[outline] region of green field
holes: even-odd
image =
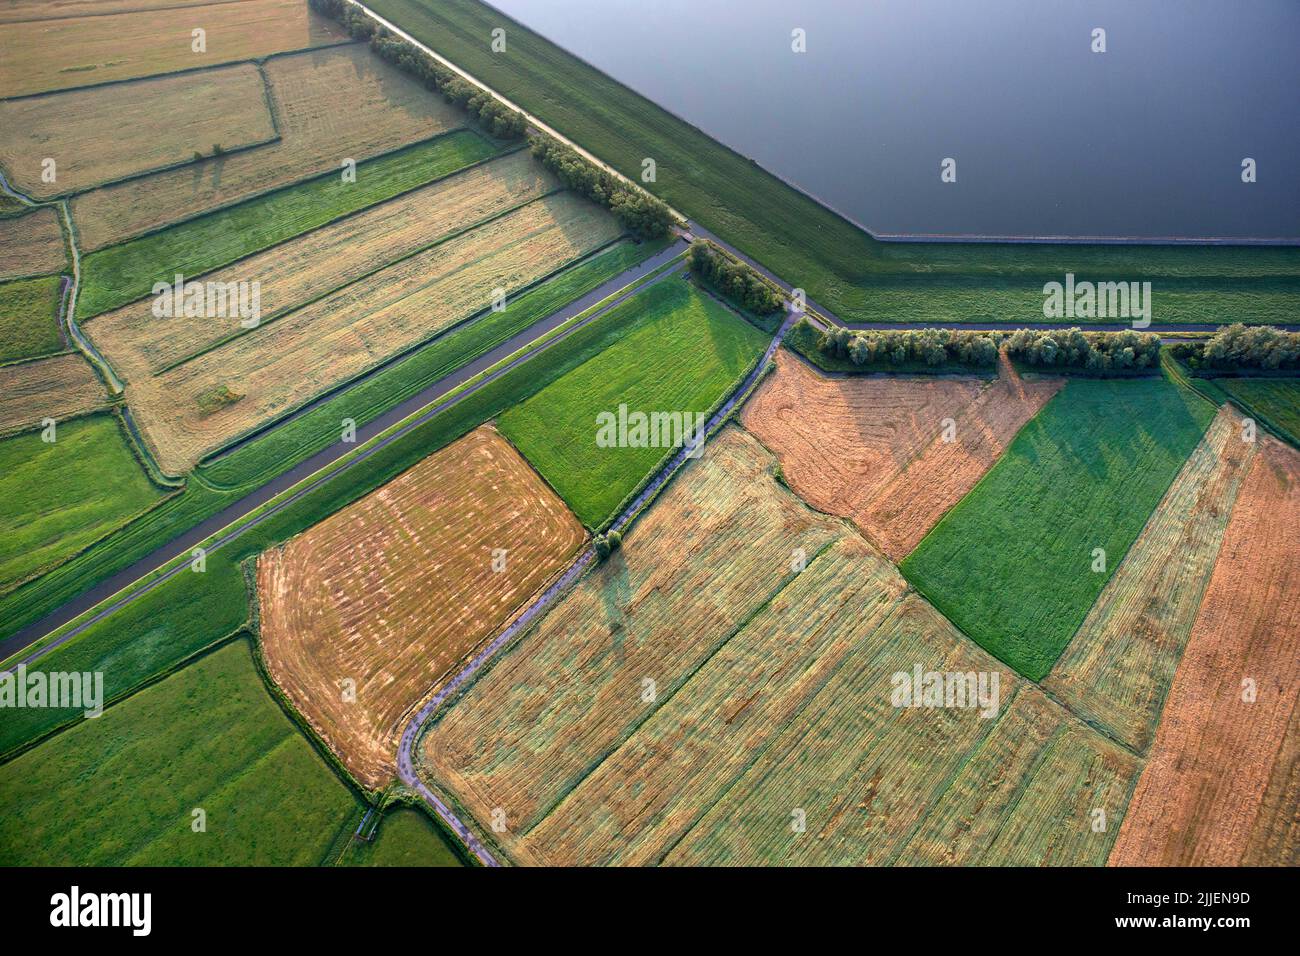
[[[54,443],[43,442],[40,432],[28,432],[0,440],[0,592],[63,561],[156,503],[165,492],[153,485],[133,455],[117,420],[109,413],[61,422]]]
[[[443,834],[424,812],[412,807],[402,807],[386,813],[379,826],[378,830],[372,842],[350,841],[341,861],[343,865],[383,867],[459,867],[465,865]]]
[[[200,466],[199,472],[205,481],[222,488],[254,487],[339,439],[339,422],[350,417],[361,427],[397,404],[479,357],[579,297],[662,250],[666,244],[623,241],[579,263],[513,300],[500,312],[490,312],[455,329],[387,369],[252,442]]]
[[[43,670],[67,672],[103,672],[105,701],[116,700],[146,682],[170,670],[200,650],[231,635],[246,624],[250,612],[243,577],[238,568],[214,554],[202,575],[188,569],[44,655],[38,664]],[[48,707],[9,711],[0,727],[0,756],[24,746],[61,725],[80,720],[80,710]]]
[[[765,350],[768,339],[752,325],[674,274],[639,292],[612,310],[609,317],[627,330],[622,340],[500,417],[499,427],[590,529],[600,527],[657,466],[676,450],[671,447],[599,447],[596,442],[597,416],[603,412],[617,414],[621,403],[633,412],[709,412],[729,393]]]
[[[1240,293],[1256,289],[1251,321],[1292,322],[1300,304],[1300,248],[1278,248],[1004,244],[906,244],[878,242],[745,159],[531,31],[475,0],[373,0],[370,7],[633,179],[646,156],[657,162],[657,195],[749,255],[847,321],[891,320],[897,307],[905,319],[960,320],[992,311],[968,293],[987,277],[1026,277],[1018,287],[1004,287],[995,307],[1012,318],[1042,310],[1042,283],[1071,271],[1081,279],[1153,279],[1157,321],[1178,321],[1180,315],[1223,314],[1222,321],[1238,321],[1218,297],[1225,285]],[[1182,298],[1165,313],[1160,280],[1179,278]],[[877,287],[883,277],[921,277],[914,287],[887,293]],[[508,27],[508,52],[496,55],[485,38],[498,26]],[[926,277],[938,274],[981,278],[928,286]]]
[[[1214,383],[1239,404],[1256,419],[1288,437],[1292,443],[1300,447],[1300,378],[1234,377],[1215,379]]]
[[[343,183],[339,174],[333,173],[290,186],[88,255],[83,261],[83,282],[77,305],[77,317],[85,319],[147,295],[156,281],[171,281],[176,273],[194,277],[321,226],[333,220],[448,175],[497,154],[500,150],[477,132],[461,130],[358,164],[356,183]]]
[[[248,488],[263,483],[339,439],[339,421],[349,413],[361,425],[447,373],[455,370],[545,315],[663,249],[664,243],[622,243],[592,257],[512,301],[504,312],[493,313],[457,329],[367,382],[197,471],[180,492],[76,558],[0,598],[0,638],[6,637],[238,500]],[[586,343],[612,341],[620,330],[600,321],[552,348],[520,372],[513,372],[476,397],[438,417],[436,429],[449,429],[433,448],[409,458],[406,467],[508,407],[520,391],[537,388],[546,379],[538,367],[563,370],[573,366],[572,350],[585,355]],[[364,483],[370,465],[358,469]],[[0,442],[0,465],[5,446]]]
[[[64,346],[58,327],[58,315],[61,298],[61,280],[59,275],[0,283],[0,363],[46,355],[63,350]]]
[[[544,351],[506,373],[345,472],[328,480],[264,523],[208,557],[208,576],[218,561],[233,565],[302,531],[363,496],[441,448],[523,400],[619,340],[624,331],[612,311],[567,334]],[[238,499],[240,493],[216,491],[202,482],[191,480],[182,494],[170,499],[77,559],[0,598],[0,637],[7,636],[59,607],[64,602]]]
[[[248,641],[238,639],[106,711],[100,718],[83,722],[0,767],[0,865],[314,865],[320,863],[340,829],[357,810],[359,800],[339,781],[268,694],[254,665]],[[206,832],[192,831],[192,813],[198,807],[206,813]]]
[[[1046,675],[1113,573],[1210,422],[1215,410],[1201,398],[1162,377],[1131,380],[1073,379],[1020,433],[984,479],[945,516],[900,566],[906,577],[949,618],[989,651],[1033,680]],[[1094,548],[1105,549],[1105,571],[1093,572]]]

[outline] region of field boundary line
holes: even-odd
[[[523,635],[535,618],[547,610],[556,598],[578,580],[596,561],[595,547],[591,545],[584,549],[566,571],[557,579],[500,634],[485,646],[455,678],[423,705],[403,731],[398,751],[398,772],[403,782],[422,796],[485,865],[498,866],[499,862],[460,819],[429,788],[414,770],[412,753],[435,712],[464,686],[468,691],[470,681],[513,639]],[[793,318],[792,314],[787,316],[756,363],[712,416],[698,437],[677,450],[665,465],[652,474],[652,479],[608,526],[614,530],[625,530],[686,463],[724,425],[737,404],[748,395],[764,373]],[[657,277],[658,282],[674,271],[664,271]],[[612,308],[621,302],[621,298],[606,308]]]
[[[460,174],[510,155],[525,147],[520,146],[499,151],[443,175],[409,187],[391,195],[335,217],[313,228],[284,238],[216,265],[187,278],[200,279],[220,270],[233,266],[259,255],[388,202],[402,198],[417,190],[436,184]],[[327,171],[250,197],[149,231],[86,253],[88,259],[105,252],[123,247],[177,228],[185,227],[209,217],[228,212],[242,205],[264,200],[276,194],[335,176],[337,171]],[[466,133],[485,138],[471,127],[459,127],[438,134],[427,139],[361,161],[358,165],[359,172],[367,164],[435,143],[445,138]],[[151,293],[146,293],[81,318],[85,322],[152,297]]]
[[[340,285],[326,287],[325,291],[319,291],[313,297],[287,305],[277,312],[272,312],[269,317],[258,322],[256,328],[239,330],[206,346],[202,349],[166,365],[151,374],[153,378],[158,378],[199,359],[245,337],[279,321],[313,306],[325,299],[348,288],[375,276],[395,265],[399,265],[424,253],[462,238],[474,231],[521,210],[550,197],[564,193],[563,186],[559,188],[527,200],[488,217],[484,220],[472,224],[448,234],[414,250],[396,259],[384,261],[369,271]],[[411,297],[420,293],[439,280],[434,278],[403,296],[402,299]],[[533,233],[519,238],[505,246],[499,246],[497,251],[504,251],[519,245],[528,239],[533,238]],[[393,304],[403,300],[397,298]],[[481,311],[473,314],[480,315]],[[312,233],[303,233],[307,235]]]
[[[350,5],[359,9],[387,30],[432,58],[464,80],[480,89],[514,112],[519,113],[532,126],[572,149],[586,160],[641,194],[660,200],[651,193],[616,169],[558,131],[487,84],[383,17],[358,0],[346,0]],[[665,202],[667,207],[674,217],[683,222],[688,221],[686,217]]]
[[[245,486],[227,487],[212,482],[197,473],[197,468],[207,464],[212,464],[234,453],[242,447],[335,398],[354,387],[361,385],[378,374],[432,345],[451,333],[487,315],[491,308],[485,308],[442,329],[331,388],[285,411],[272,420],[231,438],[227,443],[202,458],[189,474],[205,486],[218,490],[238,491]],[[517,291],[514,297],[526,294],[571,268],[587,261],[626,239],[624,234],[580,257],[563,264],[551,273],[536,280]],[[456,374],[454,370],[447,375]]]
[[[345,38],[344,39],[297,48],[277,51],[254,57],[248,57],[138,76],[98,82],[57,89],[39,91],[0,98],[0,102],[15,102],[63,93],[79,92],[119,85],[172,77],[243,64],[259,64],[271,58],[305,53],[366,42]],[[98,14],[53,18],[42,20],[11,21],[7,23],[0,23],[0,28],[16,23],[55,22],[59,20],[84,19],[88,16],[109,16],[113,13]],[[201,9],[208,6],[242,2],[242,0],[214,0],[214,2],[167,9]],[[153,13],[157,10],[122,11],[122,13]]]
[[[26,641],[29,630],[39,628],[40,620],[10,636],[6,642],[12,645],[25,639],[0,662],[0,674],[22,663],[29,663],[83,633],[87,628],[165,582],[188,567],[192,547],[203,546],[208,554],[286,509],[343,472],[359,464],[474,393],[605,314],[623,297],[613,295],[529,341],[508,355],[459,383],[437,389],[459,373],[454,371],[420,392],[415,399],[433,392],[432,397],[401,418],[380,427],[366,441],[308,472],[301,478],[251,506],[211,532],[179,545],[179,550],[66,621]],[[150,562],[158,552],[170,550],[195,532],[191,528],[125,569]],[[666,256],[678,247],[674,244],[657,255]],[[529,327],[536,328],[547,323],[549,316]],[[645,267],[645,261],[619,275]],[[23,652],[34,645],[40,645],[35,651]],[[246,497],[256,497],[260,492],[255,490]],[[309,464],[310,458],[296,468]]]

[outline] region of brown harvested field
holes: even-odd
[[[143,434],[166,472],[177,475],[242,434],[286,412],[488,307],[496,287],[514,292],[619,236],[621,228],[607,212],[569,193],[560,193],[536,202],[378,272],[240,336],[159,376],[135,375],[129,362],[123,366],[128,382],[125,394]],[[129,347],[99,333],[91,322],[88,332],[113,366]],[[214,409],[211,396],[226,396]]]
[[[967,494],[997,460],[1018,432],[1064,385],[1064,378],[1043,378],[1025,382],[1004,355],[999,360],[999,378],[954,418],[955,428],[952,441],[944,441],[941,434],[879,491],[864,513],[850,515],[891,559],[898,561],[910,553],[935,524]]]
[[[30,361],[0,366],[0,434],[37,426],[46,418],[60,420],[100,408],[108,403],[104,385],[89,364],[80,354],[71,353]]]
[[[484,426],[421,462],[386,485],[260,558],[257,572],[263,647],[271,675],[362,784],[379,788],[394,775],[397,744],[406,716],[515,615],[517,610],[567,565],[585,539],[582,525],[516,451],[492,427]],[[504,570],[493,570],[494,549],[506,549]],[[355,681],[355,702],[344,701],[344,681]]]
[[[374,55],[366,44],[350,44],[269,59],[264,67],[281,135],[278,142],[194,165],[104,187],[75,197],[71,207],[85,252],[317,175],[340,170],[344,157],[360,161],[425,139],[465,124],[464,113],[438,96],[433,96],[415,80]]]
[[[729,427],[665,491],[662,498],[641,518],[617,555],[593,570],[522,639],[503,652],[463,700],[444,714],[423,739],[421,751],[438,784],[446,783],[481,823],[489,821],[494,807],[506,810],[509,847],[526,857],[527,847],[515,845],[591,770],[594,759],[616,747],[651,710],[642,702],[643,678],[655,680],[656,699],[666,699],[725,642],[738,621],[745,621],[796,575],[790,568],[794,549],[803,548],[809,560],[846,531],[838,522],[814,513],[770,478],[772,458],[746,433]]]
[[[511,208],[556,190],[559,184],[524,150],[472,169],[345,218],[205,276],[203,282],[259,281],[262,322],[333,290],[351,283],[386,265]],[[153,315],[151,297],[90,320],[82,325],[113,350],[115,365],[129,380],[154,375],[242,331],[237,321],[200,321],[182,316],[158,318]]]
[[[991,386],[986,381],[973,378],[910,376],[826,376],[783,348],[776,353],[777,370],[745,406],[741,422],[777,455],[787,482],[802,497],[819,510],[849,518],[866,531],[866,520],[877,497],[942,435],[945,418],[959,421],[967,409]]]
[[[0,280],[50,274],[63,270],[66,264],[65,248],[58,214],[54,208],[46,206],[34,209],[20,216],[0,219]]]
[[[1164,702],[1208,585],[1238,491],[1253,462],[1257,443],[1241,442],[1241,415],[1225,404],[1171,486],[1048,677],[1041,683],[1068,707],[1142,754],[1150,747]]]
[[[1300,689],[1300,452],[1263,436],[1232,513],[1212,577],[1177,673],[1145,768],[1109,863],[1120,865],[1238,865],[1251,853],[1258,862],[1282,862],[1295,857],[1295,803],[1279,812],[1278,790],[1294,786],[1294,740],[1287,740]],[[1256,700],[1243,701],[1245,680],[1254,681]],[[1261,848],[1267,848],[1271,858],[1260,861]]]
[[[240,2],[162,9],[147,9],[109,14],[0,23],[0,49],[7,51],[0,63],[0,88],[10,97],[104,83],[257,58],[279,52],[338,42],[347,38],[338,26],[310,12],[303,0],[246,0]],[[206,31],[206,51],[192,51],[192,31],[198,27]]]
[[[1140,765],[1140,760],[1073,718],[1031,684],[1022,688],[931,809],[896,863],[907,865],[1100,865],[1106,859]],[[1092,829],[1096,809],[1106,813],[1105,829]]]
[[[0,162],[16,187],[38,200],[73,193],[129,176],[191,160],[196,150],[210,156],[216,144],[227,150],[271,140],[275,135],[261,74],[254,64],[239,64],[231,67],[0,102]],[[42,183],[42,163],[47,157],[56,160],[55,183]]]
[[[1300,866],[1300,814],[1296,811],[1300,803],[1300,701],[1293,708],[1286,735],[1273,768],[1241,862],[1247,866],[1277,865]]]
[[[207,6],[213,0],[7,0],[0,12],[0,23],[33,20],[54,19],[181,7]],[[231,2],[250,2],[250,0],[231,0]]]
[[[1121,816],[1137,762],[1026,684],[962,635],[906,584],[891,565],[848,525],[809,509],[773,478],[775,459],[748,432],[732,427],[722,431],[630,531],[620,552],[583,578],[542,620],[499,656],[460,699],[436,716],[420,740],[421,773],[514,862],[542,864],[864,864],[893,862],[928,828],[928,841],[999,861],[1069,863],[1104,860],[1112,835],[1092,833],[1087,807],[1110,805]],[[891,699],[898,674],[925,671],[998,674],[999,712],[981,718],[978,707],[898,708]],[[1008,780],[1008,763],[970,759],[993,737],[1020,751],[1017,775]],[[962,822],[983,811],[985,795],[1000,787],[998,817],[972,838]],[[1033,693],[1040,736],[1028,747],[1018,701]],[[506,833],[489,828],[495,809],[505,812]],[[911,852],[921,863],[940,853],[922,845]],[[804,811],[805,832],[791,828],[794,811]],[[808,566],[797,571],[796,549],[803,549]]]

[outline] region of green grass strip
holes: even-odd
[[[471,130],[461,130],[358,164],[356,183],[346,184],[337,172],[302,182],[218,211],[212,212],[127,242],[91,253],[83,259],[83,279],[77,309],[79,318],[88,318],[148,295],[156,281],[171,281],[178,272],[190,279],[321,226],[336,219],[451,174],[501,152],[495,145]]]
[[[991,471],[930,533],[900,566],[906,577],[949,618],[993,654],[1033,680],[1046,675],[1123,558],[1215,414],[1212,406],[1167,378],[1129,380],[1072,379],[1019,434]],[[1095,571],[1096,549],[1104,549],[1104,569]]]
[[[61,302],[61,278],[55,275],[0,284],[0,363],[46,355],[62,351],[65,347],[59,332],[58,315]]]

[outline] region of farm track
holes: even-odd
[[[356,445],[336,443],[318,453],[75,598],[56,611],[18,631],[0,645],[0,660],[8,659],[177,559],[206,539],[219,535],[208,551],[226,544],[311,492],[321,484],[366,459],[499,377],[600,317],[624,301],[632,292],[620,295],[577,324],[534,348],[528,347],[564,323],[677,258],[685,251],[679,242],[608,281],[364,425],[358,426]],[[84,621],[13,665],[26,663],[69,640],[178,573],[174,569],[125,594]],[[525,348],[528,352],[453,397],[447,395],[478,375]],[[310,483],[249,522],[243,520],[290,488],[304,482]],[[357,449],[410,417],[411,421],[362,452]],[[671,268],[650,282],[656,282],[678,271]],[[342,460],[340,467],[325,471]]]
[[[462,839],[479,860],[490,867],[499,865],[494,856],[445,803],[432,792],[415,773],[412,752],[420,736],[420,729],[439,708],[468,681],[502,648],[523,631],[592,566],[597,556],[592,546],[584,550],[569,568],[543,592],[495,639],[488,645],[414,715],[402,735],[398,758],[398,773],[403,783],[417,792]],[[774,336],[763,356],[752,370],[708,421],[699,439],[680,448],[613,522],[610,529],[624,533],[690,457],[697,457],[704,446],[749,394],[765,371],[795,316],[789,314]]]

